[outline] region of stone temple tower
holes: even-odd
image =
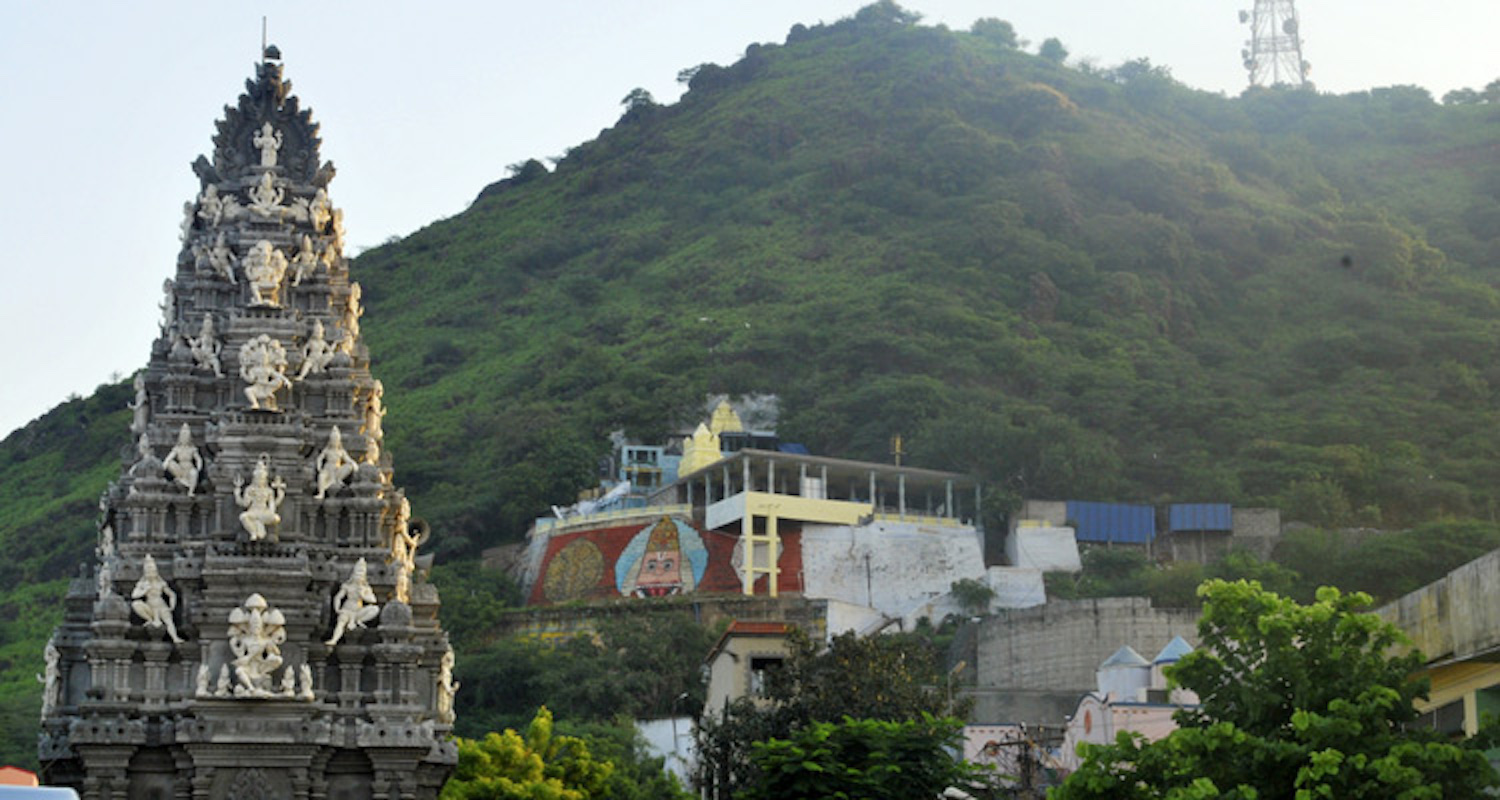
[[[193,163],[202,190],[185,208],[176,272],[164,285],[162,328],[136,384],[131,440],[121,474],[100,499],[98,564],[69,587],[63,621],[48,646],[40,757],[47,783],[72,785],[88,800],[433,799],[457,759],[447,738],[453,718],[452,651],[438,621],[439,593],[425,580],[431,559],[416,552],[428,533],[393,482],[390,456],[382,450],[382,392],[360,337],[361,295],[342,254],[343,214],[328,199],[333,165],[320,162],[318,128],[296,100],[276,58],[268,56],[216,128],[213,157]]]

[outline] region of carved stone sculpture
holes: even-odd
[[[279,476],[271,481],[269,467],[269,458],[263,454],[254,468],[250,485],[245,487],[242,476],[235,477],[235,499],[238,505],[246,510],[239,515],[240,522],[252,541],[260,541],[268,536],[268,526],[279,524],[281,520],[278,510],[285,497],[285,483]]]
[[[215,686],[214,696],[220,698],[225,698],[232,695],[231,684],[230,669],[228,663],[221,666]]]
[[[134,477],[146,477],[159,476],[162,469],[162,464],[153,454],[148,435],[143,432],[138,438],[136,447],[137,459],[130,469],[130,474]]]
[[[195,688],[195,696],[201,698],[210,697],[211,693],[209,686],[211,675],[211,671],[207,663],[200,665],[196,675]]]
[[[310,374],[322,374],[333,359],[337,352],[337,348],[326,341],[325,334],[325,329],[321,320],[314,320],[312,332],[302,349],[302,361],[296,380],[303,380]]]
[[[114,533],[111,525],[107,523],[100,528],[99,535],[99,542],[96,549],[98,556],[102,559],[112,559],[115,555]]]
[[[292,258],[290,263],[293,274],[291,282],[293,286],[299,286],[304,278],[315,272],[320,260],[309,235],[304,234],[301,239],[300,247],[297,253]]]
[[[99,601],[105,601],[115,597],[113,586],[113,573],[112,562],[104,561],[99,565],[96,575],[96,585],[97,597]]]
[[[44,688],[41,712],[41,717],[45,720],[60,705],[61,697],[61,688],[59,663],[61,655],[56,645],[56,635],[49,639],[44,651],[44,657],[45,663],[44,674],[37,676],[38,681],[42,683]]]
[[[163,282],[162,290],[164,295],[162,302],[158,305],[162,313],[161,331],[165,333],[171,331],[175,325],[177,312],[175,300],[175,284],[170,278]]]
[[[343,486],[347,480],[359,466],[343,446],[341,431],[337,425],[330,429],[327,443],[316,459],[315,463],[317,486],[316,500],[324,500],[328,490],[337,486]]]
[[[154,559],[149,553],[144,559],[142,576],[135,585],[131,594],[131,607],[135,614],[143,619],[147,628],[164,628],[174,643],[184,642],[179,636],[172,619],[172,613],[177,604],[177,595],[160,575]]]
[[[244,271],[252,293],[251,305],[280,306],[281,285],[288,267],[288,262],[284,255],[267,240],[260,240],[253,246],[244,258]]]
[[[218,339],[211,314],[205,314],[198,335],[187,337],[187,342],[191,353],[198,366],[212,371],[216,377],[224,377],[220,357],[222,346]]]
[[[127,406],[134,412],[130,432],[138,435],[144,432],[148,421],[150,408],[144,373],[139,372],[134,376],[133,385],[135,393],[134,401]]]
[[[248,384],[243,391],[253,409],[279,410],[275,395],[280,388],[292,388],[292,381],[286,377],[287,360],[284,347],[264,333],[242,345],[239,355],[241,377]]]
[[[176,483],[186,488],[190,497],[194,495],[204,461],[197,448],[193,443],[191,430],[188,423],[183,423],[179,430],[175,445],[163,462],[164,471],[173,478]]]
[[[343,252],[345,232],[343,219],[344,213],[342,209],[332,209],[329,224],[329,241],[327,248],[335,254]]]
[[[194,250],[196,257],[195,268],[200,272],[215,274],[232,284],[237,283],[233,268],[238,260],[227,243],[223,232],[219,232],[212,246],[197,245]]]
[[[299,672],[301,687],[301,691],[298,698],[305,701],[313,701],[315,697],[311,667],[305,663],[299,666]]]
[[[251,202],[249,212],[264,219],[280,220],[283,210],[281,204],[285,196],[285,190],[275,187],[272,172],[264,172],[257,184],[248,191],[248,197]]]
[[[332,636],[324,643],[329,646],[335,646],[347,631],[365,628],[368,622],[375,619],[379,612],[379,607],[376,603],[376,597],[367,580],[367,565],[362,557],[355,564],[350,578],[342,584],[332,601],[336,622]]]
[[[272,697],[272,674],[284,663],[279,648],[286,641],[285,618],[279,610],[272,608],[258,592],[249,596],[240,608],[232,610],[229,616],[228,636],[233,658],[235,683],[233,690],[235,697]]]
[[[363,422],[360,432],[372,440],[379,440],[383,438],[383,429],[382,420],[386,412],[383,406],[383,383],[377,379],[373,383],[371,390],[364,403]]]
[[[253,139],[253,143],[260,153],[260,166],[265,167],[276,167],[278,152],[283,142],[282,132],[273,130],[273,126],[268,122],[262,126],[260,131]]]
[[[315,231],[322,232],[330,220],[331,216],[332,206],[325,189],[320,187],[316,191],[308,207],[309,221]]]
[[[205,223],[205,227],[217,227],[221,222],[224,215],[224,204],[218,193],[217,187],[210,183],[203,191],[199,198],[196,217]]]
[[[437,684],[436,718],[438,722],[445,724],[452,724],[455,718],[453,707],[454,696],[461,687],[461,683],[455,682],[452,674],[455,661],[453,651],[450,647],[445,651],[440,663],[440,668]]]
[[[349,294],[344,307],[341,321],[344,332],[343,343],[351,348],[353,341],[359,337],[360,331],[359,319],[364,313],[361,303],[362,291],[358,282],[351,282]]]

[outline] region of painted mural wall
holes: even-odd
[[[643,522],[575,531],[549,538],[527,604],[539,605],[629,597],[658,598],[701,592],[737,593],[742,590],[739,567],[743,559],[738,535],[697,529],[689,520],[677,517],[660,517]],[[801,531],[794,525],[781,525],[781,542],[779,591],[794,593],[802,591]],[[757,583],[757,595],[766,591],[764,576]]]

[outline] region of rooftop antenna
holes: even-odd
[[[1255,0],[1253,10],[1239,12],[1239,21],[1250,25],[1252,35],[1241,55],[1252,86],[1289,86],[1297,88],[1309,87],[1308,75],[1311,65],[1303,59],[1299,23],[1293,0]]]
[[[263,61],[265,60],[268,43],[267,34],[267,17],[263,15],[262,20],[262,38],[261,49]]]

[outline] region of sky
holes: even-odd
[[[0,232],[4,246],[0,316],[7,324],[0,362],[0,437],[64,401],[145,366],[157,328],[162,282],[174,274],[183,206],[199,189],[188,164],[210,152],[215,122],[242,91],[260,51],[263,18],[296,93],[322,127],[323,155],[339,168],[329,196],[346,213],[348,255],[462,212],[483,187],[505,175],[508,164],[560,155],[616,122],[626,93],[641,86],[663,104],[679,98],[678,70],[707,62],[730,65],[750,43],[782,42],[792,25],[835,21],[856,12],[863,0],[509,0],[178,2],[0,1],[0,186]],[[1108,67],[1143,56],[1191,87],[1236,96],[1247,84],[1239,53],[1250,33],[1236,16],[1254,0],[904,0],[927,23],[965,30],[981,16],[1009,20],[1032,51],[1045,38],[1058,37],[1072,55]],[[1435,95],[1500,79],[1500,50],[1492,42],[1500,23],[1500,0],[1429,0],[1421,6],[1378,0],[1298,0],[1304,51],[1319,91],[1338,93],[1402,84],[1422,85]]]

